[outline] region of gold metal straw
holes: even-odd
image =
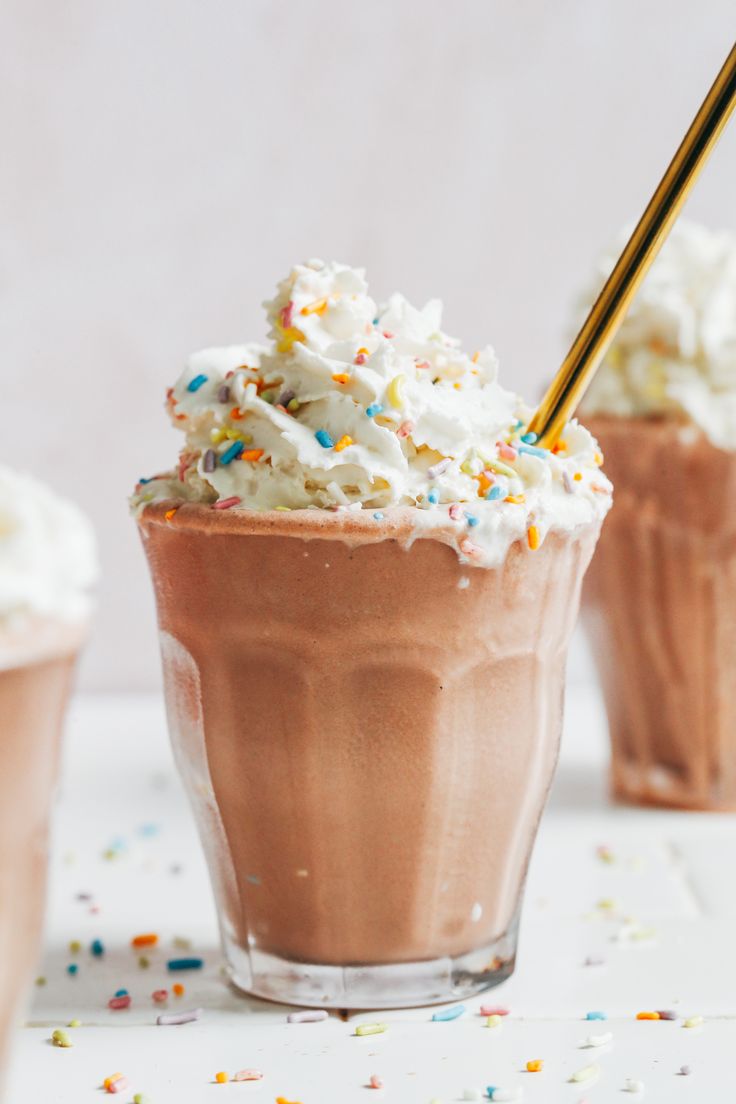
[[[553,446],[582,398],[622,321],[630,302],[671,229],[698,175],[726,124],[736,102],[736,44],[730,53],[634,231],[530,423],[529,430],[536,433],[540,444],[548,448]]]

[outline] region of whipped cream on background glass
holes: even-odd
[[[92,601],[89,593],[98,576],[95,538],[91,524],[80,509],[34,478],[0,465],[0,631],[21,629],[28,620],[50,620],[73,623],[85,620],[91,612]]]
[[[464,561],[489,566],[502,562],[511,543],[522,538],[534,549],[551,530],[568,531],[601,519],[610,505],[610,484],[600,470],[601,458],[595,439],[573,420],[555,452],[538,449],[525,429],[531,413],[518,397],[497,383],[497,360],[491,346],[470,355],[441,330],[441,303],[433,299],[421,311],[396,294],[380,309],[370,297],[362,270],[335,263],[311,262],[295,266],[266,305],[272,344],[208,349],[193,355],[166,400],[172,422],[187,436],[177,471],[139,483],[133,500],[137,509],[149,502],[174,499],[260,510],[330,509],[370,510],[378,524],[387,509],[411,507],[417,536],[435,536],[452,544]]]
[[[584,414],[611,414],[624,417],[668,415],[696,425],[719,449],[736,449],[736,236],[724,231],[714,231],[697,224],[678,221],[641,287],[582,405]],[[595,285],[584,299],[586,310],[614,266],[625,235],[620,242],[600,259]]]

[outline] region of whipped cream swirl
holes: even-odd
[[[98,576],[96,544],[92,526],[80,509],[30,476],[0,466],[0,628],[17,629],[29,618],[69,622],[83,621],[89,614],[91,609],[90,590]]]
[[[736,449],[736,235],[715,231],[697,224],[678,221],[633,302],[619,332],[584,401],[583,411],[628,417],[668,415],[697,425],[719,449]],[[612,268],[627,236],[622,235],[619,244],[600,259],[594,286],[584,298],[586,310]]]
[[[555,452],[537,448],[526,428],[530,414],[519,398],[497,383],[497,359],[491,346],[469,355],[441,330],[441,304],[435,299],[419,310],[396,294],[380,309],[369,296],[363,272],[341,264],[312,261],[295,267],[266,305],[272,343],[205,350],[192,356],[166,401],[172,421],[187,437],[176,471],[139,483],[133,501],[138,509],[151,501],[175,499],[261,510],[366,509],[380,522],[384,510],[399,506],[416,507],[417,529],[430,536],[432,527],[457,523],[460,557],[476,564],[500,563],[513,540],[524,539],[535,548],[551,529],[568,531],[602,518],[610,503],[610,485],[599,469],[602,461],[595,441],[583,427],[572,421]]]

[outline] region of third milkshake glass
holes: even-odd
[[[176,472],[138,483],[134,500],[157,600],[169,722],[177,759],[193,803],[217,898],[222,937],[231,977],[242,989],[282,1001],[344,1008],[401,1006],[465,997],[505,978],[513,971],[519,911],[529,857],[556,761],[561,727],[566,650],[584,573],[611,498],[594,440],[574,423],[554,451],[536,448],[521,401],[498,385],[492,349],[469,356],[441,331],[438,303],[417,311],[397,295],[380,311],[369,297],[361,271],[312,261],[293,270],[268,306],[273,346],[207,350],[194,356],[167,399],[169,414],[187,438]]]

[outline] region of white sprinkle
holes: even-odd
[[[467,589],[470,584],[470,580],[468,576],[462,575],[457,583],[458,589]]]
[[[156,1021],[157,1025],[161,1026],[180,1025],[195,1021],[200,1019],[203,1013],[202,1008],[175,1013],[162,1014],[158,1016]]]
[[[594,1048],[607,1045],[613,1041],[613,1035],[610,1031],[599,1035],[589,1035],[580,1046],[587,1048],[589,1047]]]
[[[639,1094],[643,1093],[645,1087],[643,1081],[632,1079],[627,1079],[624,1087],[624,1091],[634,1094]]]
[[[452,459],[446,458],[427,469],[427,475],[429,479],[434,479],[445,472],[449,467]]]
[[[328,1019],[329,1013],[325,1010],[318,1010],[305,1010],[289,1013],[287,1017],[287,1022],[292,1023],[303,1023],[320,1022]]]
[[[688,1065],[682,1065],[679,1070],[679,1076],[689,1076],[691,1073],[691,1067]]]
[[[562,474],[562,479],[565,491],[569,494],[574,494],[574,489],[572,481],[567,470],[563,469]]]
[[[694,1028],[698,1027],[702,1025],[704,1021],[703,1015],[696,1015],[691,1017],[690,1017],[683,1022],[683,1028]]]
[[[483,912],[482,906],[479,902],[475,902],[471,910],[470,918],[472,922],[477,922],[481,919]]]

